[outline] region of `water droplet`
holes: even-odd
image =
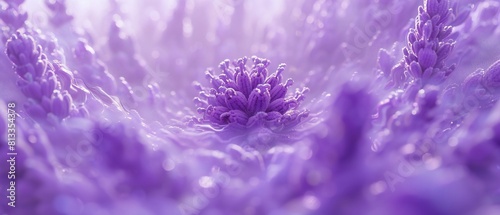
[[[162,165],[163,167],[166,171],[170,171],[174,169],[176,165],[175,161],[174,161],[171,159],[166,159],[163,163]]]
[[[318,198],[314,196],[308,195],[309,196],[305,196],[303,200],[303,203],[305,207],[311,210],[315,210],[319,208],[321,203],[320,202]]]
[[[199,185],[204,188],[209,188],[214,186],[215,184],[213,178],[208,176],[204,176],[199,179]]]

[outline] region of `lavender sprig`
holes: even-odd
[[[455,69],[454,65],[450,66],[446,66],[444,61],[449,55],[455,45],[455,41],[446,38],[452,33],[452,26],[448,24],[452,11],[449,0],[425,0],[423,5],[418,8],[418,15],[415,21],[415,27],[411,29],[408,34],[408,46],[403,49],[404,59],[405,71],[410,77],[412,81],[419,82],[421,86],[430,83],[441,83]]]
[[[463,111],[467,112],[472,108],[491,108],[498,100],[500,96],[500,61],[497,61],[486,70],[480,69],[473,73],[468,76],[463,82],[461,86],[463,95],[464,97],[462,101],[462,107],[465,108]]]
[[[57,121],[61,120],[69,116],[72,111],[77,116],[79,112],[73,103],[72,98],[68,91],[69,84],[59,79],[56,74],[56,68],[62,67],[56,63],[50,63],[45,55],[42,51],[42,47],[35,42],[31,36],[18,32],[11,37],[7,43],[7,47],[6,54],[14,65],[14,70],[22,79],[18,81],[18,85],[25,96],[29,98],[28,102],[25,107],[30,115],[34,118],[40,118],[44,119],[49,116]]]

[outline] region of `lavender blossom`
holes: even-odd
[[[485,70],[480,69],[473,73],[468,76],[467,77],[462,84],[462,91],[464,96],[463,103],[464,108],[491,108],[496,102],[500,96],[499,91],[498,79],[498,75],[500,72],[500,61],[498,61]]]
[[[419,6],[417,19],[415,21],[415,27],[411,29],[408,34],[408,46],[403,49],[404,56],[405,70],[413,80],[422,84],[433,83],[439,83],[443,81],[445,77],[449,76],[456,66],[446,66],[444,61],[449,55],[455,45],[454,41],[446,38],[452,33],[452,26],[448,25],[452,11],[448,0],[425,0],[423,6]]]
[[[74,17],[68,14],[66,10],[66,1],[64,0],[45,0],[45,3],[48,8],[54,13],[50,19],[50,20],[55,26],[59,26],[69,22],[73,20]]]
[[[34,118],[39,118],[44,119],[48,117],[57,121],[65,118],[69,116],[71,112],[78,112],[73,104],[72,98],[68,91],[68,84],[62,85],[55,73],[54,64],[49,62],[45,54],[43,54],[41,46],[37,45],[32,37],[21,33],[16,33],[7,43],[7,48],[6,53],[14,65],[14,69],[21,78],[17,83],[24,95],[28,97],[28,102],[26,105],[27,112]],[[61,67],[58,64],[56,68]],[[62,88],[64,86],[67,88]]]
[[[239,59],[233,63],[234,67],[230,67],[230,60],[223,61],[218,67],[222,70],[222,74],[215,76],[211,70],[207,71],[206,75],[212,86],[208,88],[200,87],[200,97],[194,98],[200,107],[198,110],[204,116],[200,120],[219,125],[235,124],[252,126],[256,123],[273,123],[276,125],[282,124],[295,123],[308,115],[307,111],[297,109],[304,98],[304,94],[309,90],[305,87],[300,91],[296,91],[295,95],[286,97],[288,88],[293,84],[293,80],[289,79],[282,84],[283,74],[286,65],[281,63],[276,72],[268,76],[268,72],[267,67],[271,64],[269,60],[256,57],[252,57],[253,65],[249,70],[246,66],[248,58],[244,57]]]

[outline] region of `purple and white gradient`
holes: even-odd
[[[0,215],[496,215],[500,212],[500,0],[153,0],[0,0],[0,199]]]

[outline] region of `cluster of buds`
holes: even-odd
[[[80,111],[85,112],[85,110],[79,110],[73,105],[72,97],[68,91],[70,84],[66,83],[63,77],[58,77],[59,70],[65,70],[59,63],[55,62],[51,63],[43,52],[41,46],[36,44],[35,40],[31,36],[18,32],[8,40],[6,53],[11,62],[14,64],[14,70],[21,78],[17,83],[24,95],[28,97],[28,102],[25,107],[32,118],[39,118],[44,119],[47,117],[53,118],[57,121],[61,120],[69,116],[71,112],[78,116]]]
[[[223,125],[235,123],[242,125],[249,125],[259,122],[272,122],[285,123],[299,120],[307,115],[307,111],[301,111],[297,109],[309,89],[304,87],[301,91],[297,90],[294,96],[287,97],[288,88],[293,84],[293,80],[289,79],[282,83],[283,78],[282,74],[285,69],[285,64],[279,65],[276,72],[268,76],[268,70],[270,60],[252,57],[253,65],[249,70],[246,65],[248,59],[246,57],[238,59],[231,68],[229,59],[224,61],[218,66],[222,70],[222,74],[215,76],[213,72],[208,70],[206,74],[211,86],[207,88],[202,87],[198,85],[200,92],[200,96],[195,99],[199,106],[198,110],[203,116],[203,120],[207,120],[216,124]]]
[[[415,27],[410,30],[408,36],[408,46],[403,49],[405,70],[414,80],[423,84],[430,83],[440,83],[454,70],[455,66],[445,66],[444,61],[449,55],[455,44],[453,40],[447,38],[452,32],[452,26],[448,25],[452,12],[448,0],[425,0],[423,5],[418,8],[418,15],[415,21]]]

